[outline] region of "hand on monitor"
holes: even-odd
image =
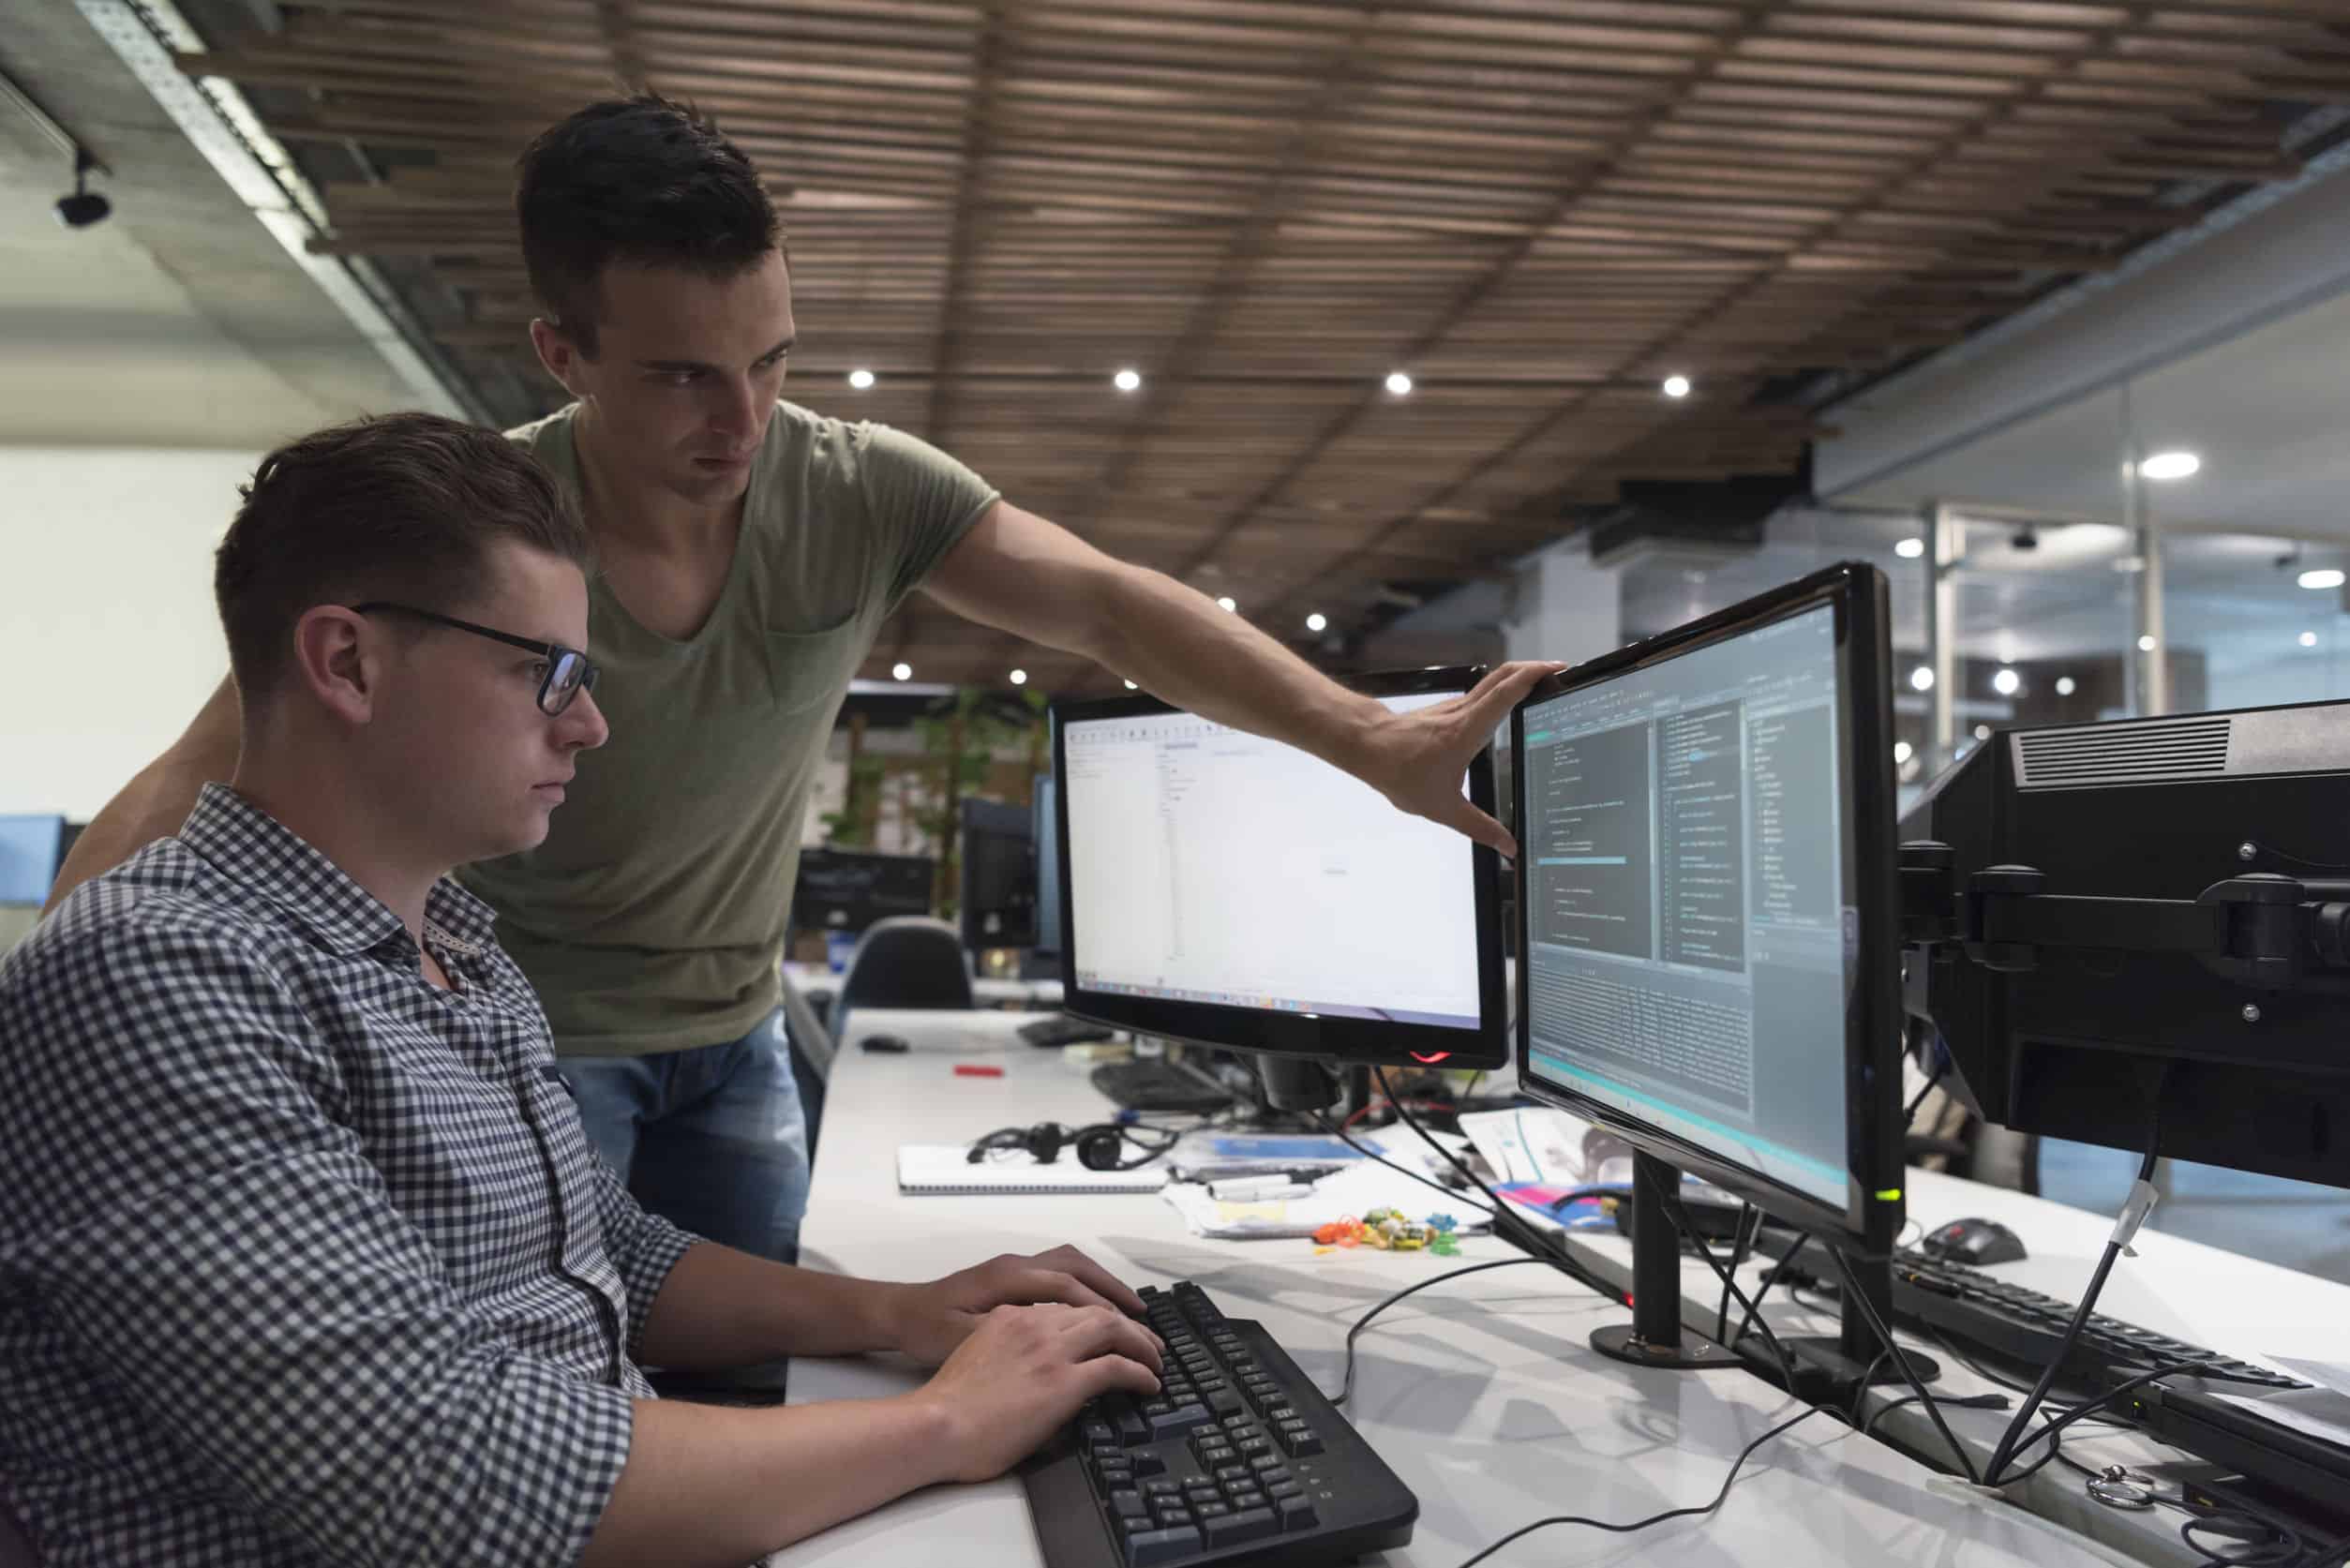
[[[945,1451],[945,1471],[953,1481],[978,1482],[1000,1475],[1045,1441],[1090,1399],[1118,1390],[1145,1399],[1159,1393],[1161,1345],[1144,1325],[1108,1306],[1000,1306],[983,1315],[923,1388],[907,1397],[928,1408]]]
[[[894,1314],[892,1343],[905,1353],[925,1365],[945,1363],[990,1313],[1000,1307],[1051,1304],[1081,1308],[1102,1308],[1129,1318],[1140,1318],[1145,1307],[1137,1294],[1079,1248],[1066,1245],[1036,1255],[1003,1255],[926,1284],[905,1287]],[[1156,1336],[1137,1327],[1145,1341],[1157,1347]]]
[[[1475,842],[1514,859],[1518,849],[1513,837],[1497,820],[1469,802],[1461,784],[1473,759],[1489,743],[1496,729],[1539,680],[1569,666],[1555,662],[1515,662],[1493,668],[1474,689],[1459,697],[1389,716],[1374,733],[1366,763],[1355,770],[1400,808],[1459,830]]]

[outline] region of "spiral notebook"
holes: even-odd
[[[1039,1164],[1024,1151],[1000,1152],[978,1164],[968,1161],[968,1146],[906,1144],[898,1151],[898,1183],[901,1193],[915,1195],[1054,1193],[1156,1193],[1164,1186],[1165,1171],[1158,1165],[1127,1171],[1098,1171],[1085,1168],[1070,1153],[1049,1164]]]

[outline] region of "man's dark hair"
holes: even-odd
[[[748,157],[691,107],[648,93],[629,99],[597,102],[576,112],[539,135],[519,157],[516,210],[528,278],[551,321],[591,359],[598,352],[596,314],[600,276],[614,261],[691,268],[722,280],[750,266],[783,244],[778,216]]]
[[[528,452],[494,431],[431,414],[412,412],[361,420],[306,436],[264,456],[215,557],[215,591],[237,688],[247,702],[270,694],[291,665],[292,628],[311,606],[384,599],[453,614],[477,602],[487,581],[491,546],[505,540],[591,568],[591,543],[581,517],[546,470]]]

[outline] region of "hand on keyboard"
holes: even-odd
[[[894,1315],[892,1344],[925,1366],[944,1363],[986,1314],[1002,1306],[1057,1304],[1074,1307],[1103,1307],[1138,1319],[1143,1313],[1142,1298],[1079,1248],[1066,1245],[1036,1255],[1003,1255],[930,1283],[906,1288]]]
[[[1111,1307],[1048,1306],[999,1307],[984,1316],[914,1398],[934,1404],[947,1437],[951,1478],[971,1483],[1000,1475],[1040,1445],[1091,1399],[1120,1391],[1145,1399],[1158,1396],[1163,1346],[1152,1331]]]

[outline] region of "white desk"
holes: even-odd
[[[1798,1408],[1743,1371],[1684,1376],[1640,1371],[1593,1356],[1584,1337],[1621,1310],[1532,1264],[1473,1277],[1429,1292],[1392,1310],[1362,1338],[1352,1419],[1421,1499],[1415,1541],[1387,1561],[1448,1568],[1518,1526],[1563,1510],[1621,1521],[1710,1499],[1740,1447]],[[1074,1240],[1133,1284],[1198,1279],[1235,1315],[1258,1318],[1326,1388],[1338,1381],[1345,1329],[1381,1295],[1451,1264],[1427,1255],[1314,1254],[1306,1242],[1218,1243],[1193,1237],[1157,1196],[902,1197],[894,1187],[894,1152],[899,1142],[959,1142],[1008,1124],[1098,1117],[1104,1107],[1078,1063],[1024,1046],[996,1057],[1003,1078],[955,1077],[951,1051],[924,1050],[923,1029],[961,1036],[968,1017],[903,1013],[891,1022],[916,1048],[904,1055],[845,1051],[832,1077],[825,1137],[801,1236],[803,1264],[883,1277],[923,1278],[1001,1251],[1031,1251]],[[2117,1563],[2126,1560],[2008,1505],[1958,1498],[1930,1486],[1926,1468],[1820,1415],[1757,1453],[1719,1514],[1624,1537],[1564,1526],[1532,1534],[1489,1561],[1500,1568],[1566,1562],[1950,1565]],[[920,1493],[775,1556],[777,1564],[902,1564],[927,1557],[957,1564],[1030,1568],[1041,1561],[1017,1481]],[[880,1359],[795,1362],[791,1401],[878,1396],[913,1386],[921,1374],[902,1363]],[[1470,1258],[1509,1256],[1503,1243],[1471,1240]]]
[[[1025,1008],[1036,1009],[1056,1009],[1061,1004],[1064,990],[1058,978],[1028,979],[979,976],[972,982],[975,1000],[983,1008]],[[803,998],[821,993],[828,998],[837,993],[845,977],[825,964],[788,961],[784,967]]]

